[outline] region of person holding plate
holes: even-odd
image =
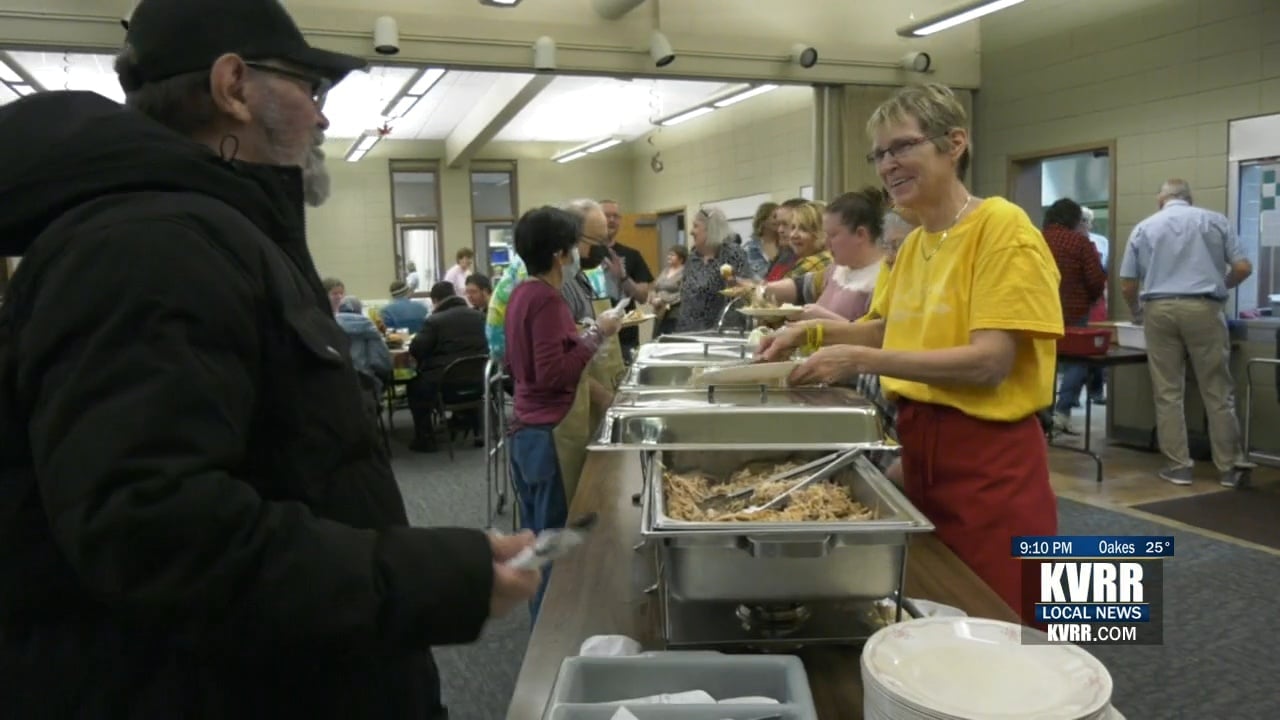
[[[1046,439],[1035,413],[1052,402],[1057,339],[1063,335],[1058,270],[1041,234],[1021,209],[1002,198],[974,198],[962,182],[970,158],[966,111],[948,87],[931,84],[901,89],[875,111],[867,125],[874,149],[868,156],[897,206],[913,213],[922,224],[906,240],[868,315],[856,324],[806,320],[765,339],[760,357],[764,361],[785,358],[802,346],[814,352],[792,373],[792,383],[839,383],[859,373],[880,375],[886,396],[898,404],[897,428],[907,497],[935,524],[937,535],[1014,609],[1022,612],[1020,564],[1009,551],[1012,536],[1057,534],[1056,498],[1050,486]]]

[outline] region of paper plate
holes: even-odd
[[[751,317],[770,319],[790,319],[800,316],[803,312],[803,307],[792,305],[785,305],[777,308],[759,308],[753,307],[739,308],[737,311],[744,315]]]

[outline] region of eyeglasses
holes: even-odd
[[[945,133],[937,136],[899,140],[891,143],[889,147],[884,149],[877,149],[866,155],[866,161],[872,165],[878,165],[885,157],[898,158],[903,154],[920,145],[946,137]]]
[[[306,83],[310,92],[312,100],[318,109],[323,107],[328,93],[332,88],[332,82],[326,78],[306,73],[257,62],[246,62],[247,66],[255,70],[277,75]]]

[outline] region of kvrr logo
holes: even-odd
[[[1040,603],[1144,603],[1143,564],[1139,562],[1043,562],[1041,566]]]

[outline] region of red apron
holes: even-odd
[[[1050,486],[1046,439],[1040,422],[1034,415],[1012,423],[979,420],[950,407],[902,400],[897,421],[905,489],[909,500],[936,526],[936,535],[970,568],[1030,624],[1034,624],[1030,608],[1023,608],[1022,561],[1012,558],[1011,537],[1057,534],[1056,498]]]

